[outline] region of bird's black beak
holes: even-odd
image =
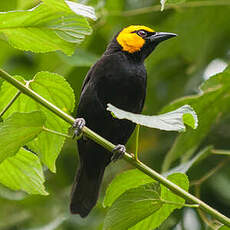
[[[177,34],[165,32],[155,32],[154,34],[147,38],[152,42],[157,43],[163,42],[161,41],[167,40],[176,36],[177,36]]]

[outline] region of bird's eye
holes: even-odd
[[[139,30],[137,33],[138,35],[142,37],[146,37],[147,36],[147,32],[143,30]]]

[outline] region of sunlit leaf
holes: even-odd
[[[105,218],[103,230],[108,230],[106,229],[114,230],[126,230],[133,226],[143,219],[147,217],[158,210],[162,205],[160,198],[160,190],[159,184],[153,183],[149,183],[151,184],[142,185],[136,188],[129,189],[124,193],[117,199],[115,201],[109,209]]]
[[[185,124],[186,124],[194,129],[196,129],[198,125],[198,121],[197,117],[195,113],[194,114],[188,113],[184,113],[182,118],[184,123]]]
[[[38,93],[46,99],[57,106],[65,112],[70,113],[73,111],[75,104],[74,94],[72,89],[65,79],[59,75],[46,72],[41,72],[36,74],[33,80],[30,85],[31,89]],[[54,135],[46,132],[42,132],[34,141],[28,144],[29,147],[37,153],[38,153],[41,158],[42,162],[48,166],[51,171],[56,171],[55,162],[59,154],[64,143],[65,138],[60,136]],[[69,124],[42,106],[36,103],[36,105],[40,110],[44,112],[47,118],[45,125],[45,127],[64,133],[67,133],[70,126]]]
[[[0,1],[0,11],[6,11],[15,9],[17,5],[17,1],[15,0],[10,0],[6,1]]]
[[[7,119],[4,122],[0,123],[0,162],[1,162],[7,158],[14,155],[19,149],[21,147],[30,141],[31,141],[40,134],[45,123],[45,119],[44,115],[40,112],[36,111],[38,112],[24,113],[19,113],[17,112],[13,114]]]
[[[108,104],[107,110],[111,112],[116,118],[123,119],[127,119],[137,124],[139,124],[147,127],[170,131],[185,131],[185,128],[184,123],[190,126],[195,129],[198,125],[198,121],[197,116],[194,110],[189,105],[185,105],[173,111],[163,114],[155,116],[150,116],[138,114],[136,114],[119,109],[114,106],[110,104]],[[189,116],[184,116],[185,114],[189,114]]]
[[[215,75],[211,77],[207,80],[202,83],[200,87],[200,89],[202,92],[206,92],[211,90],[215,90],[219,88],[220,87],[225,87],[225,86],[229,87],[230,81],[229,83],[230,71],[230,66],[228,66],[223,72]]]
[[[76,16],[68,16],[70,17],[59,18],[61,19],[55,22],[51,25],[48,27],[55,31],[58,36],[64,40],[71,43],[79,43],[83,41],[86,35],[90,35],[92,31],[89,27],[84,27],[84,20],[82,17],[82,21],[78,19],[76,21]]]
[[[127,190],[132,189],[130,188],[135,188],[141,185],[153,182],[155,181],[150,177],[139,170],[135,169],[132,170],[128,170],[122,173],[115,177],[111,183],[108,187],[106,191],[106,195],[104,199],[103,205],[106,206],[111,206],[114,201],[123,193]]]
[[[96,17],[94,8],[92,7],[81,4],[71,1],[65,1],[66,3],[72,11],[78,15],[79,15],[90,18],[94,20],[98,19]]]
[[[0,165],[0,183],[14,190],[21,190],[26,192],[30,194],[40,194],[45,195],[49,194],[45,190],[43,183],[44,183],[44,177],[42,169],[42,166],[38,157],[32,153],[26,150],[21,148],[18,153],[14,157],[10,157],[3,161]]]
[[[69,114],[72,112],[75,105],[75,101],[74,94],[72,89],[65,79],[61,76],[57,74],[46,72],[40,72],[35,75],[33,80],[29,84],[30,88],[49,101],[57,106],[62,110]],[[65,138],[60,136],[54,135],[47,132],[42,132],[38,137],[31,142],[27,144],[31,150],[37,153],[40,157],[43,163],[48,166],[49,169],[54,172],[56,169],[55,162],[59,154],[64,143]],[[11,114],[16,111],[25,112],[30,112],[36,110],[42,111],[46,117],[45,127],[54,130],[64,133],[67,133],[70,125],[54,114],[27,96],[23,94],[21,94],[8,111],[4,114],[3,118],[6,119]],[[12,99],[15,88],[8,83],[4,82],[1,90],[0,99],[1,102],[1,96],[3,96],[5,100],[4,103],[6,104]]]
[[[49,7],[59,11],[64,11],[68,13],[73,12],[78,15],[80,15],[89,18],[93,20],[94,20],[98,19],[96,17],[94,8],[90,6],[88,6],[71,1],[63,0],[42,0],[43,2],[49,6]]]
[[[55,8],[50,7],[50,5],[45,4],[41,4],[36,7],[30,10],[6,12],[0,14],[0,29],[4,34],[7,38],[9,42],[13,47],[24,50],[29,50],[35,52],[46,52],[60,50],[69,55],[73,53],[75,47],[73,43],[78,43],[82,41],[85,37],[85,35],[89,35],[91,33],[91,29],[86,19],[82,16],[80,16],[84,14],[84,9],[85,9],[87,17],[90,17],[87,6],[79,4],[75,5],[75,10],[79,6],[82,13],[78,15],[69,9],[69,12],[59,11]],[[68,6],[65,7],[69,8]]]
[[[221,226],[221,227],[217,229],[219,230],[230,230],[230,228],[226,226]]]
[[[66,3],[66,1],[64,0],[42,0],[45,4],[54,9],[60,11],[65,11],[69,12],[70,10],[70,9]]]
[[[145,174],[136,169],[126,171],[117,176],[112,182],[107,189],[106,194],[104,201],[104,206],[110,206],[108,213],[106,217],[106,223],[104,226],[105,229],[111,229],[107,226],[109,226],[113,229],[123,228],[123,224],[121,227],[118,223],[118,228],[115,227],[117,218],[121,218],[119,212],[123,214],[121,210],[124,209],[119,206],[120,201],[124,202],[123,201],[123,197],[129,197],[129,191],[134,191],[138,192],[140,197],[142,197],[142,193],[146,190],[145,189],[146,184],[150,184],[156,188],[160,197],[156,198],[158,199],[176,203],[176,205],[169,204],[165,203],[161,206],[159,210],[155,212],[149,216],[137,220],[141,221],[134,226],[129,228],[133,230],[154,229],[160,225],[170,214],[174,209],[183,207],[184,199],[178,196],[173,193],[167,188],[161,184],[161,192],[158,187],[157,189],[158,183],[153,181],[154,180]],[[186,175],[182,173],[174,173],[170,175],[166,178],[187,191],[189,187],[189,183],[188,179]],[[136,215],[135,213],[136,207],[134,206],[130,208],[130,215]],[[126,219],[125,224],[130,224],[129,220],[133,218],[128,215],[129,214],[125,214]],[[137,198],[136,203],[140,202]],[[134,201],[133,205],[137,205]],[[138,210],[139,205],[136,209]],[[137,210],[137,215],[139,215],[138,212]],[[133,213],[131,210],[134,210]]]
[[[133,227],[129,229],[131,230],[155,229],[163,223],[162,222],[166,220],[169,215],[176,209],[178,209],[182,208],[184,203],[184,199],[176,195],[167,188],[165,186],[161,185],[161,199],[171,202],[178,203],[178,205],[168,204],[163,204],[161,208],[148,217],[141,221],[136,225]],[[168,179],[182,188],[187,191],[189,187],[189,183],[188,179],[186,175],[181,173],[174,173],[176,174],[172,174],[166,179]]]

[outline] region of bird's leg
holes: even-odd
[[[74,134],[73,139],[76,135],[78,138],[81,134],[82,130],[86,123],[84,119],[85,118],[77,118],[74,122],[73,127],[75,130],[74,129]]]
[[[117,161],[117,160],[122,158],[124,155],[126,151],[126,147],[124,145],[118,144],[113,150],[112,152],[113,154],[111,158],[111,159],[113,162]]]

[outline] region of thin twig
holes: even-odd
[[[226,155],[230,156],[230,151],[226,150],[213,149],[212,151],[211,149],[212,154],[221,155]]]
[[[12,99],[5,107],[0,114],[0,117],[2,117],[5,113],[11,106],[19,96],[21,93],[19,90],[14,97]]]
[[[139,144],[139,136],[140,126],[141,125],[137,124],[136,129],[136,138],[135,143],[136,141],[135,152],[135,160],[138,160],[138,156]]]
[[[73,137],[67,134],[62,133],[54,130],[49,129],[45,127],[42,127],[42,130],[50,133],[56,135],[68,138],[72,138]]]

